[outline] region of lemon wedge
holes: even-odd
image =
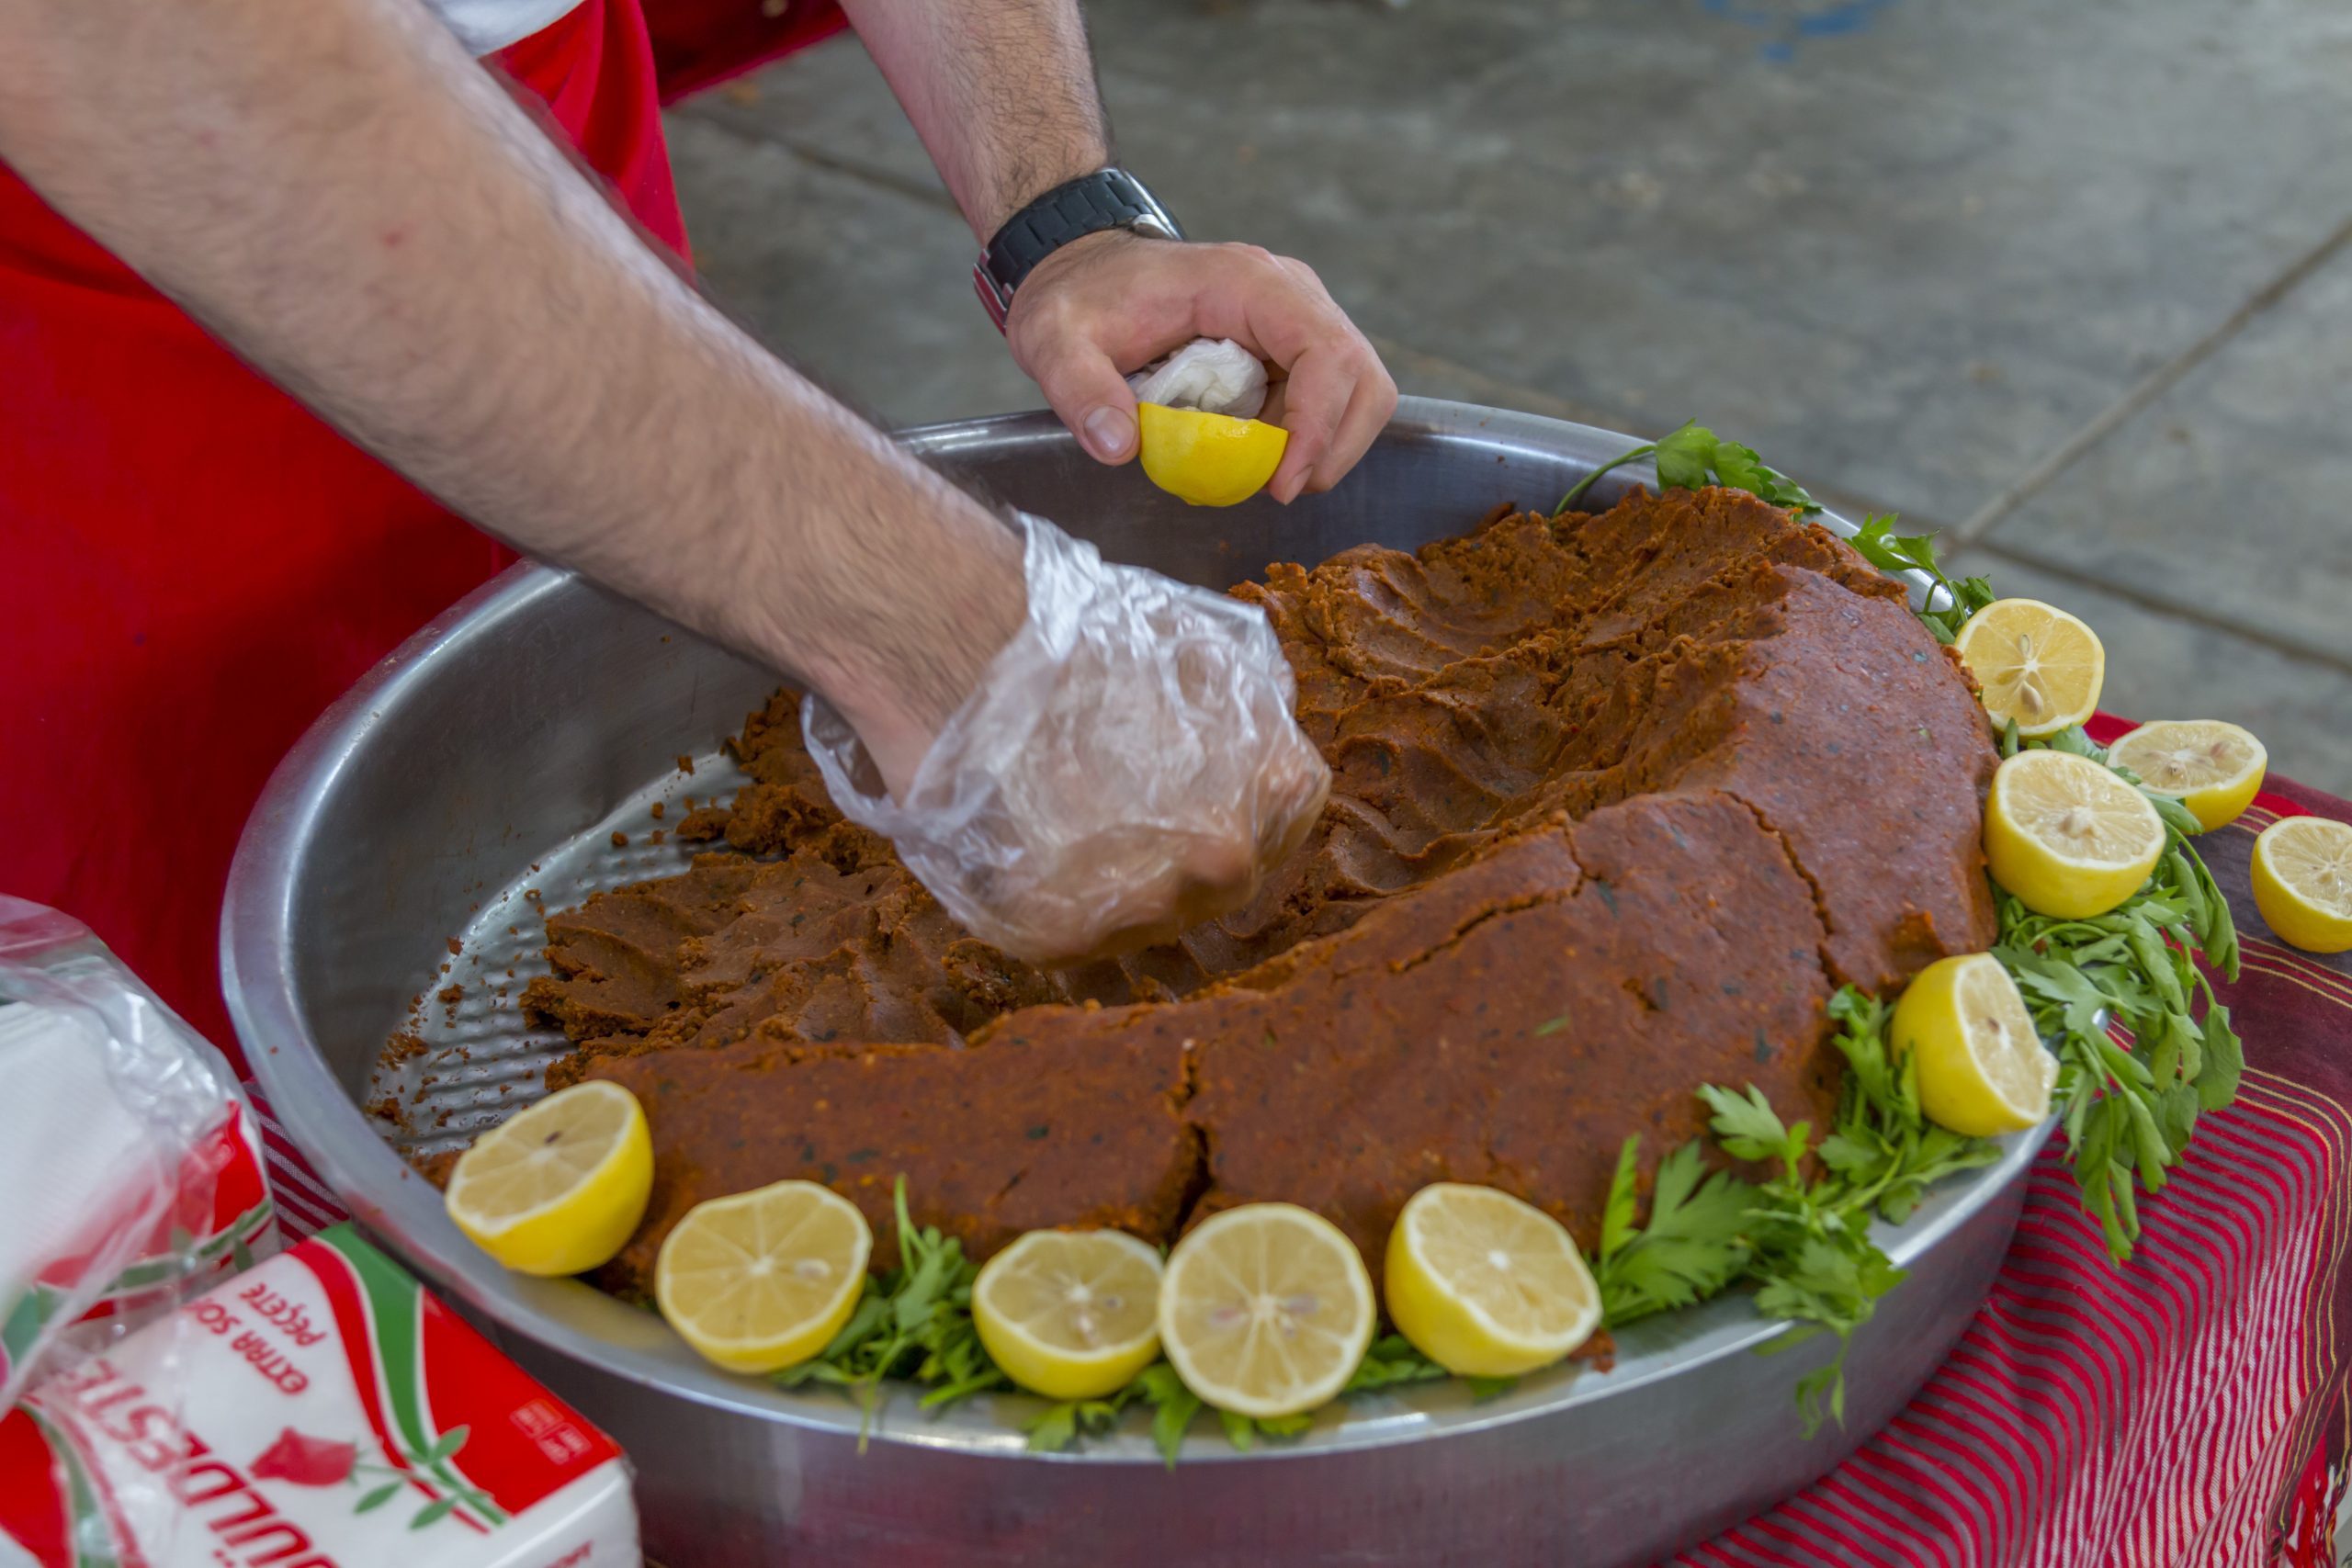
[[[1140,458],[1145,473],[1157,486],[1196,506],[1227,506],[1248,499],[1264,487],[1278,467],[1287,445],[1288,432],[1279,425],[1201,411],[1145,402],[1138,404]]]
[[[1394,1227],[1385,1262],[1385,1303],[1396,1327],[1423,1355],[1456,1374],[1492,1377],[1518,1376],[1560,1359],[1585,1341],[1600,1321],[1599,1289],[1567,1231],[1551,1216],[1515,1197],[1486,1187],[1442,1182],[1424,1188],[1406,1204]]]
[[[1159,1356],[1158,1309],[1163,1266],[1158,1249],[1121,1231],[1029,1232],[987,1262],[975,1280],[970,1305],[978,1333],[994,1362],[1020,1385],[1053,1400],[1096,1398],[1122,1387]]]
[[[1185,1384],[1206,1404],[1243,1416],[1270,1418],[1308,1411],[1326,1404],[1347,1383],[1371,1344],[1376,1314],[1369,1273],[1356,1247],[1330,1222],[1293,1204],[1263,1201],[1214,1214],[1178,1242],[1169,1258],[1160,1295],[1159,1329],[1163,1351]]]
[[[2040,739],[2083,723],[2096,711],[2104,679],[2104,651],[2098,638],[2082,620],[2037,599],[2000,599],[1972,615],[1958,632],[1953,648],[1981,688],[1984,705],[1997,723],[2016,722],[2022,737]]]
[[[823,1186],[804,1180],[789,1180],[695,1205],[663,1241],[656,1261],[656,1298],[664,1318],[703,1357],[730,1371],[769,1373],[806,1359],[824,1348],[852,1314],[864,1289],[873,1239],[858,1208]]]
[[[460,1230],[501,1264],[520,1272],[550,1278],[574,1274],[603,1265],[617,1253],[639,1225],[650,1198],[653,1167],[646,1120],[637,1098],[620,1085],[590,1079],[548,1097],[485,1134],[456,1162],[445,1196],[447,1212]]]
[[[1992,953],[1978,953],[1943,958],[1914,977],[1893,1010],[1890,1039],[1896,1055],[1916,1055],[1922,1109],[1937,1123],[1969,1136],[1991,1136],[2036,1125],[2048,1115],[2058,1064],[2044,1046],[2013,977]]]
[[[2037,913],[2082,919],[2105,913],[2125,901],[2143,885],[2161,855],[2167,838],[2161,819],[2147,797],[2104,765],[2078,754],[2033,749],[2005,761],[1996,773],[1984,815],[1984,847],[1994,880]]]
[[[2306,816],[2282,818],[2257,836],[2252,857],[2252,888],[2257,908],[2274,933],[2289,944],[2312,953],[2333,953],[2352,950],[2352,827],[2328,818]]]
[[[2149,722],[2121,738],[2109,750],[2110,761],[2131,769],[2149,792],[2180,800],[2206,831],[2223,827],[2242,814],[2258,791],[2267,771],[2267,750],[2256,737],[2238,726],[2219,720]]]

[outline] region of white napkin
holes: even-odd
[[[1168,357],[1126,378],[1137,400],[1177,409],[1201,410],[1243,419],[1254,419],[1264,406],[1269,383],[1265,367],[1248,350],[1233,340],[1197,339]]]

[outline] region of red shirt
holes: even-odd
[[[226,870],[247,812],[276,761],[324,706],[409,633],[514,558],[430,501],[243,365],[169,302],[0,166],[0,889],[60,908],[85,921],[196,1027],[237,1056],[218,987],[217,927]],[[637,0],[588,0],[554,25],[494,58],[659,243],[683,254],[684,236],[658,117],[653,63]]]

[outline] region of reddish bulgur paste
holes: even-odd
[[[1378,1266],[1396,1210],[1429,1181],[1485,1182],[1543,1206],[1591,1247],[1621,1142],[1643,1134],[1645,1165],[1703,1129],[1696,1086],[1755,1084],[1787,1117],[1828,1118],[1839,1081],[1823,1006],[1838,984],[1886,991],[1937,957],[1989,945],[1995,917],[1977,845],[1996,745],[1969,681],[1884,579],[1838,539],[1738,491],[1636,493],[1603,515],[1510,515],[1414,553],[1368,546],[1234,590],[1266,608],[1299,677],[1299,718],[1335,770],[1335,789],[1311,839],[1247,908],[1138,955],[1062,972],[1034,969],[964,934],[876,839],[839,818],[800,746],[793,694],[780,692],[733,743],[752,782],[727,807],[693,811],[676,831],[714,845],[684,874],[596,897],[548,920],[552,975],[530,986],[526,1005],[577,1043],[550,1084],[606,1077],[636,1091],[650,1115],[658,1174],[647,1221],[604,1282],[643,1292],[662,1238],[694,1202],[791,1177],[824,1181],[862,1205],[891,1262],[890,1188],[904,1174],[914,1213],[985,1256],[1029,1227],[1114,1224],[1159,1241],[1222,1206],[1282,1198],[1330,1216]]]

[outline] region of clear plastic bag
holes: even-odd
[[[0,895],[0,1188],[9,1198],[0,1215],[0,1412],[7,1408],[62,1338],[91,1351],[156,1317],[276,1244],[275,1219],[253,1117],[221,1055],[187,1027],[80,923],[44,907]]]
[[[804,702],[804,735],[835,803],[849,818],[890,838],[908,868],[977,936],[1026,960],[1051,963],[1139,947],[1248,900],[1266,871],[1301,843],[1329,793],[1329,770],[1294,719],[1294,677],[1262,610],[1231,597],[1114,562],[1041,519],[1023,516],[1027,618],[926,752],[903,803],[892,800],[850,725],[816,695]]]

